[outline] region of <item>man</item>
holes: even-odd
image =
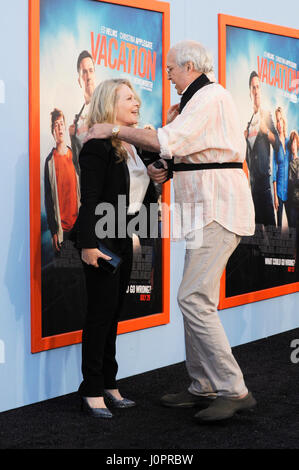
[[[271,174],[270,163],[270,144],[277,152],[279,149],[279,138],[270,113],[261,108],[261,91],[260,80],[257,73],[253,71],[250,76],[249,81],[250,96],[253,104],[253,114],[244,133],[247,145],[246,159],[250,176],[250,182],[255,211],[255,222],[265,227],[270,226],[276,226],[275,217],[270,178]]]
[[[221,276],[230,256],[238,244],[242,235],[252,235],[254,231],[254,210],[248,182],[242,168],[244,143],[235,106],[229,93],[219,84],[211,83],[207,76],[212,73],[212,60],[202,46],[194,41],[184,41],[171,48],[167,56],[167,75],[182,97],[180,106],[172,106],[168,114],[168,124],[157,131],[114,126],[107,124],[97,124],[90,131],[90,137],[107,138],[113,136],[130,143],[157,152],[167,161],[174,157],[174,186],[176,203],[202,204],[202,215],[192,225],[202,232],[203,241],[200,247],[189,246],[187,241],[183,279],[178,294],[178,300],[184,319],[186,350],[186,365],[191,381],[189,389],[180,393],[167,395],[161,398],[162,405],[176,407],[198,406],[204,408],[194,416],[198,421],[216,421],[231,417],[236,411],[252,408],[256,403],[252,395],[246,388],[241,371],[233,356],[217,312]],[[169,170],[155,168],[154,164],[148,167],[149,175],[159,183],[165,181]]]
[[[55,108],[51,114],[51,129],[55,142],[55,148],[52,149],[45,162],[45,171],[44,175],[45,181],[45,205],[48,225],[51,232],[53,249],[55,253],[59,253],[61,243],[65,240],[69,238],[71,231],[77,218],[80,200],[79,178],[73,163],[72,152],[65,142],[65,117],[61,110]]]
[[[88,51],[85,50],[80,53],[77,61],[78,83],[83,92],[84,98],[84,103],[79,112],[75,117],[74,122],[69,128],[74,164],[79,172],[79,166],[78,162],[79,154],[83,144],[83,141],[86,136],[87,131],[86,120],[90,101],[95,88],[95,68],[93,59],[91,55]]]

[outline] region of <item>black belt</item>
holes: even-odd
[[[194,171],[199,170],[218,169],[231,168],[229,169],[235,168],[240,169],[244,168],[242,163],[232,162],[225,162],[223,163],[179,163],[173,164],[173,166],[172,170],[175,171]]]
[[[168,166],[168,170],[167,179],[173,178],[173,171],[196,171],[200,170],[219,169],[232,169],[234,168],[239,169],[243,169],[243,164],[239,162],[210,163],[173,163],[173,159],[171,160],[166,160]]]

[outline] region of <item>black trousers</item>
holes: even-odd
[[[276,222],[275,218],[273,200],[271,191],[270,187],[266,188],[252,188],[252,196],[254,204],[255,212],[255,224],[261,224],[265,226],[276,226]]]
[[[122,257],[123,261],[118,270],[115,274],[110,274],[102,268],[95,268],[84,263],[87,295],[87,314],[82,336],[82,368],[83,380],[79,388],[79,395],[87,397],[92,397],[103,396],[103,389],[117,389],[116,378],[118,367],[116,359],[116,342],[118,321],[131,273],[133,252],[132,249],[132,238],[115,240],[116,245],[119,241],[118,250],[113,250]]]

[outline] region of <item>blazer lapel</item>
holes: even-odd
[[[126,206],[128,210],[129,205],[129,201],[130,183],[130,176],[128,167],[125,161],[124,160],[120,163],[122,166],[125,178],[126,188]]]

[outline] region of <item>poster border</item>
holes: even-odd
[[[218,13],[218,82],[224,87],[226,87],[226,27],[231,26],[288,37],[299,39],[299,30],[291,28],[272,24],[243,18]],[[230,297],[226,297],[226,272],[224,271],[221,280],[219,303],[218,309],[224,309],[255,302],[292,293],[299,291],[299,282],[292,283],[284,285],[247,293]],[[248,176],[248,169],[245,161],[243,169]]]
[[[42,337],[41,281],[41,229],[40,222],[41,206],[40,183],[40,92],[39,60],[40,56],[39,40],[40,0],[29,0],[28,8],[29,20],[29,159],[29,183],[30,191],[29,195],[30,217],[30,273],[31,325],[31,352],[34,353],[80,343],[82,339],[82,330],[65,333],[46,337]],[[118,334],[122,334],[169,323],[170,317],[170,237],[162,239],[162,312],[134,319],[121,321],[118,326]],[[147,0],[145,7],[143,0],[95,0],[100,2],[121,5],[146,10],[154,11],[162,13],[162,72],[164,72],[166,64],[166,55],[170,45],[170,3],[153,0]],[[162,73],[162,123],[166,123],[166,117],[170,102],[170,86],[165,73]],[[170,205],[170,182],[163,184],[162,201]]]

